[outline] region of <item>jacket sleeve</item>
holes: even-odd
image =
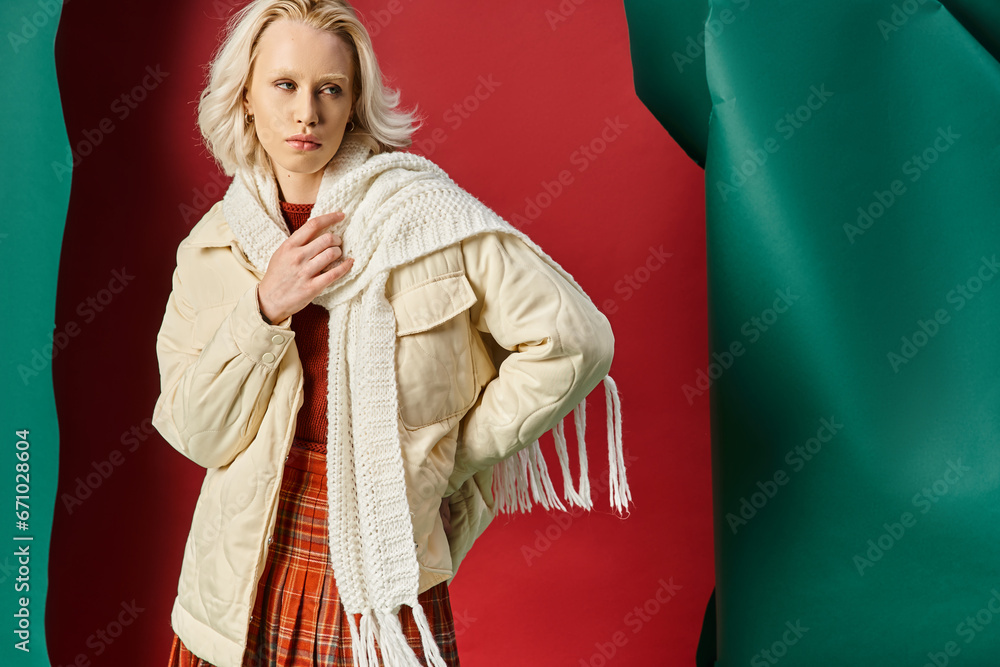
[[[478,300],[469,313],[474,326],[509,352],[498,368],[498,376],[488,383],[461,423],[454,470],[449,480],[449,490],[459,489],[470,477],[531,444],[575,408],[607,376],[613,357],[614,337],[608,320],[586,296],[582,294],[519,238],[509,234],[489,233],[467,238],[462,244],[466,273]]]
[[[191,304],[205,301],[194,298],[212,291],[207,284],[214,276],[196,263],[206,261],[203,254],[222,251],[186,247],[182,245],[177,252],[177,266],[173,274],[171,291],[156,344],[162,389],[154,408],[152,423],[171,446],[196,463],[207,468],[227,466],[255,437],[274,386],[279,365],[294,336],[290,326],[291,318],[272,325],[265,323],[259,309],[256,282],[239,297],[234,305],[216,305],[199,309]],[[204,326],[213,327],[221,316],[221,322],[213,333]]]

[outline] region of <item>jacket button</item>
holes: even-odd
[[[270,364],[274,362],[276,358],[272,353],[268,352],[268,353],[263,354],[261,358],[262,362]]]
[[[274,335],[271,340],[273,344],[279,345],[283,343],[284,342],[284,338],[280,335]]]
[[[272,537],[268,537],[267,543],[270,545],[272,543],[273,539]]]

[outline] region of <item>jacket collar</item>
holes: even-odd
[[[187,238],[183,243],[186,247],[204,248],[219,247],[230,247],[237,262],[252,273],[259,279],[263,279],[263,273],[254,266],[248,259],[227,222],[223,213],[222,201],[220,199],[192,229]]]
[[[220,201],[213,205],[191,231],[184,244],[190,247],[220,247],[229,246],[235,240],[235,236],[226,221],[222,209],[222,202]]]

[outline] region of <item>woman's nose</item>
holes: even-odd
[[[296,122],[301,123],[307,126],[316,124],[318,120],[317,104],[312,94],[304,91],[299,94],[295,110]]]

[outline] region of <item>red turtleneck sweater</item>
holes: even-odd
[[[291,324],[304,373],[304,403],[299,412],[297,418],[294,446],[325,453],[328,425],[326,410],[328,349],[328,311],[321,306],[309,302],[301,311],[293,315]],[[290,204],[281,200],[280,207],[290,233],[295,233],[310,217],[313,204]]]

